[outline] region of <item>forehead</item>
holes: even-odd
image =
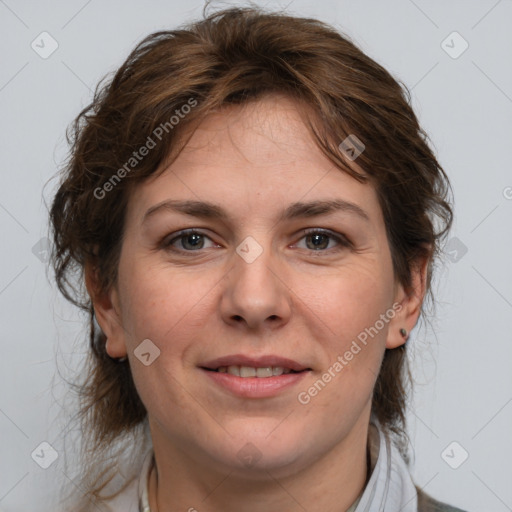
[[[273,94],[265,96],[256,101],[252,101],[239,105],[228,105],[207,116],[201,123],[186,149],[190,152],[196,149],[194,142],[204,142],[208,141],[220,143],[221,147],[211,147],[221,151],[231,144],[240,145],[247,149],[251,146],[257,150],[257,146],[248,144],[248,137],[255,137],[260,144],[279,146],[283,150],[290,149],[294,147],[298,149],[305,144],[309,145],[313,142],[304,124],[301,113],[305,111],[305,106],[290,98],[282,95]],[[225,137],[228,132],[230,136],[229,140]]]
[[[254,167],[289,166],[299,162],[309,163],[318,166],[331,168],[333,164],[319,149],[305,123],[305,115],[313,113],[306,105],[281,94],[271,94],[257,100],[240,105],[232,105],[226,106],[209,115],[199,124],[192,137],[183,149],[178,166],[189,162],[200,163],[207,152],[210,158],[223,161],[223,165],[243,167]],[[309,165],[301,165],[305,170]]]
[[[177,158],[162,165],[165,170],[137,186],[137,194],[131,198],[131,208],[138,218],[149,208],[160,202],[170,199],[206,200],[217,203],[227,203],[248,214],[259,204],[267,210],[281,208],[292,202],[318,200],[349,199],[353,202],[365,203],[367,210],[378,208],[374,189],[370,183],[361,183],[335,166],[319,148],[305,123],[303,106],[286,96],[272,95],[243,105],[224,107],[206,117],[196,128]],[[365,173],[352,161],[353,166],[360,174]]]

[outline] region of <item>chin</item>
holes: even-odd
[[[298,470],[297,466],[301,465],[301,461],[306,459],[304,451],[306,447],[304,437],[295,431],[291,431],[283,427],[277,436],[276,424],[275,420],[264,422],[265,429],[261,424],[255,429],[254,424],[235,430],[226,429],[230,432],[237,432],[232,438],[225,438],[227,442],[222,446],[222,452],[217,452],[213,455],[224,465],[230,466],[233,470],[249,478],[268,478],[269,471],[273,476],[284,476]]]

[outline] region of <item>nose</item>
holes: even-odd
[[[246,259],[238,253],[234,254],[234,264],[226,276],[220,307],[223,320],[228,324],[258,330],[274,329],[280,327],[289,321],[291,311],[290,292],[283,272],[278,264],[276,258],[272,256],[270,248],[266,249],[254,260]]]

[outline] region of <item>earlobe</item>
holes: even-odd
[[[426,291],[428,266],[429,258],[425,257],[420,260],[411,268],[411,285],[408,291],[405,290],[402,284],[397,284],[395,295],[395,304],[399,304],[394,317],[390,323],[386,343],[386,348],[391,349],[404,345],[408,340],[410,332],[416,324],[421,313],[421,309]]]
[[[395,302],[396,308],[394,307],[395,315],[390,322],[387,334],[386,345],[386,349],[393,349],[403,345],[407,342],[409,335],[409,329],[406,327],[411,323],[410,314],[408,311],[407,299],[403,299],[399,302]]]
[[[85,284],[93,305],[95,317],[97,322],[107,339],[105,349],[109,356],[113,358],[118,358],[126,356],[126,348],[123,329],[120,314],[119,304],[117,290],[113,287],[107,291],[101,289],[96,271],[89,263],[85,268]]]

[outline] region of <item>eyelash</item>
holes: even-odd
[[[314,250],[314,249],[308,250],[312,253],[325,253],[336,252],[345,248],[352,248],[352,243],[344,236],[324,229],[316,228],[310,228],[302,230],[302,237],[298,240],[301,240],[306,237],[314,234],[327,236],[337,242],[339,246],[335,248]],[[176,253],[187,253],[200,252],[202,249],[194,250],[178,249],[172,246],[173,243],[183,238],[192,234],[196,234],[204,237],[209,238],[207,235],[195,229],[191,228],[179,232],[172,239],[168,240],[168,236],[162,243],[163,248]]]

